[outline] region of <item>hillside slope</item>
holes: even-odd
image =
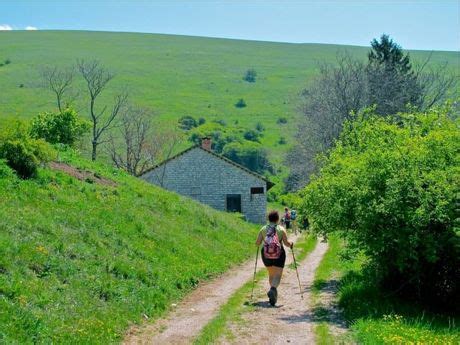
[[[69,167],[69,171],[83,175],[81,181],[65,172],[42,168],[37,179],[25,181],[15,177],[4,163],[0,163],[0,343],[50,342],[107,343],[121,339],[129,324],[139,322],[144,318],[158,317],[173,303],[202,280],[222,272],[235,263],[245,259],[252,249],[256,228],[233,215],[219,212],[193,201],[165,191],[118,171],[92,164],[79,158],[75,154],[61,153],[62,159],[81,171]]]
[[[334,62],[338,52],[347,51],[354,56],[365,59],[368,48],[348,46],[317,44],[293,44],[154,34],[70,31],[48,31],[26,32],[0,32],[0,61],[9,58],[11,63],[0,68],[0,118],[29,118],[44,110],[51,110],[54,106],[52,94],[39,88],[38,78],[40,65],[72,65],[77,58],[100,59],[103,64],[117,74],[105,96],[109,98],[116,92],[125,87],[129,88],[131,99],[134,103],[154,109],[164,124],[175,126],[179,117],[186,115],[226,121],[229,126],[235,123],[252,129],[260,121],[266,129],[261,143],[271,151],[271,157],[279,163],[288,145],[278,144],[281,135],[291,144],[296,127],[298,94],[312,79],[318,73],[318,63]],[[460,69],[460,56],[458,52],[433,52],[431,62],[436,63],[447,61],[454,72]],[[257,73],[256,83],[250,83],[241,79],[248,68],[254,68]],[[410,51],[413,60],[424,60],[430,53],[425,51]],[[235,108],[235,104],[242,97],[248,105],[244,108]],[[281,116],[289,119],[286,125],[280,125],[276,122]],[[81,103],[77,106],[83,114],[88,107]]]

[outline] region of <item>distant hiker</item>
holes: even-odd
[[[290,229],[291,221],[291,213],[290,213],[288,208],[286,206],[285,210],[284,215],[283,219],[284,217],[284,222],[286,226],[286,229]]]
[[[286,253],[283,246],[283,243],[292,249],[293,247],[293,242],[288,242],[286,230],[278,224],[279,220],[279,213],[276,211],[271,211],[268,215],[269,224],[265,226],[260,230],[256,243],[257,246],[263,243],[261,251],[262,259],[265,266],[267,267],[269,278],[270,289],[267,294],[270,304],[274,306],[277,300],[277,288],[280,283],[286,258]]]

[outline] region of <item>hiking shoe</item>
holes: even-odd
[[[271,288],[268,292],[267,295],[268,296],[270,305],[274,306],[276,304],[277,298],[277,292],[276,288],[272,287]]]

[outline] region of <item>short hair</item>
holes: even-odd
[[[279,215],[278,211],[274,210],[273,210],[269,212],[268,216],[268,220],[271,222],[277,222],[279,219]]]

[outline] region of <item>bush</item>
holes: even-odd
[[[0,158],[4,159],[10,168],[14,169],[20,178],[27,179],[36,176],[38,166],[42,163],[46,162],[52,159],[53,155],[53,149],[43,140],[38,140],[30,139],[25,141],[16,139],[13,139],[0,143]]]
[[[278,143],[281,145],[285,145],[287,142],[285,137],[283,136],[282,135],[279,139]]]
[[[268,159],[268,155],[266,150],[259,144],[252,142],[241,143],[239,142],[232,142],[224,146],[222,154],[226,157],[235,162],[253,171],[261,174],[267,171],[272,172],[273,168],[271,164]]]
[[[277,124],[285,124],[289,121],[286,120],[288,119],[284,117],[279,117],[277,121]]]
[[[30,132],[32,138],[43,139],[50,143],[55,144],[74,145],[76,141],[80,139],[90,129],[90,125],[89,121],[80,119],[77,114],[73,109],[67,108],[61,113],[44,113],[40,114],[32,120]]]
[[[243,100],[245,99],[239,99],[237,103],[236,102],[235,107],[240,108],[246,107],[247,105],[245,101]]]
[[[183,116],[178,120],[179,126],[182,130],[189,130],[198,126],[198,124],[196,120],[191,116]]]
[[[370,263],[382,286],[419,300],[439,306],[452,307],[451,301],[458,297],[458,277],[460,273],[460,236],[455,228],[456,216],[456,193],[460,178],[459,169],[460,132],[454,121],[448,118],[449,109],[434,109],[426,113],[402,114],[395,120],[380,118],[366,112],[357,117],[355,121],[347,123],[339,141],[324,162],[319,176],[314,178],[304,191],[303,212],[308,215],[314,226],[320,232],[340,231],[348,240],[351,246],[363,251],[370,258]]]
[[[202,125],[206,123],[206,120],[202,117],[201,116],[198,120],[198,126]]]
[[[256,72],[254,69],[248,69],[245,74],[243,78],[243,80],[244,80],[248,82],[255,82],[256,80],[257,73]]]
[[[244,139],[251,141],[258,142],[261,135],[260,132],[259,132],[255,130],[251,130],[252,129],[245,131],[245,133],[243,135]]]
[[[259,121],[256,125],[256,130],[260,132],[263,132],[265,130],[265,126],[260,122]]]

